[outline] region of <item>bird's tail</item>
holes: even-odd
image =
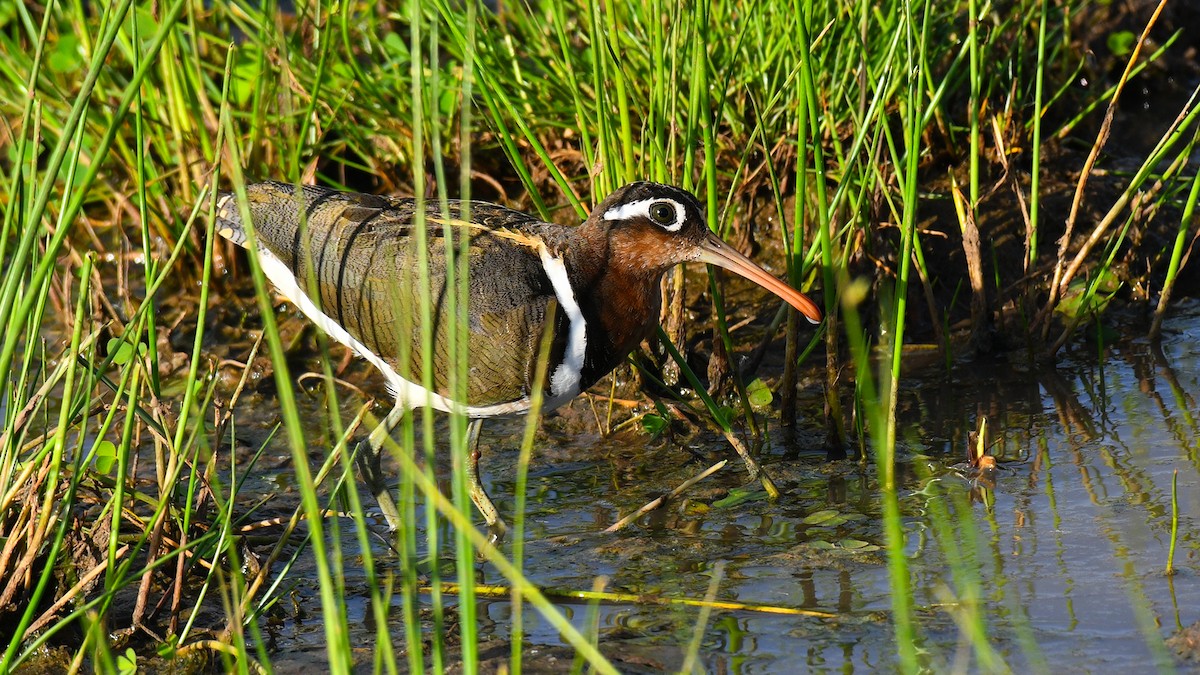
[[[222,192],[219,197],[216,209],[216,231],[219,235],[244,248],[247,247],[247,234],[243,225],[235,194],[231,192]]]

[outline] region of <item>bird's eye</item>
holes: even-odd
[[[675,209],[669,202],[657,202],[651,205],[648,212],[650,217],[655,223],[666,226],[674,224],[675,216]]]

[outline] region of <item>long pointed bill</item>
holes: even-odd
[[[813,301],[805,295],[775,278],[752,261],[728,245],[715,235],[710,233],[700,245],[700,254],[697,260],[721,267],[731,271],[752,281],[782,298],[800,312],[812,323],[819,323],[822,318],[822,313]]]

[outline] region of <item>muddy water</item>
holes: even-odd
[[[901,502],[919,624],[919,648],[937,672],[958,664],[965,635],[957,622],[971,599],[961,596],[949,549],[966,559],[957,574],[978,578],[984,629],[1000,659],[1014,669],[1139,670],[1177,662],[1163,640],[1200,619],[1200,545],[1200,453],[1197,449],[1200,381],[1200,304],[1191,302],[1167,322],[1161,346],[1130,339],[1101,350],[1094,344],[1081,345],[1054,368],[1023,366],[1020,357],[907,376],[901,396]],[[735,462],[679,500],[614,536],[600,531],[616,519],[698,471],[727,451],[720,438],[701,436],[692,448],[636,433],[608,436],[578,431],[578,417],[592,414],[581,399],[573,412],[547,419],[529,480],[526,572],[543,589],[587,589],[603,574],[609,590],[702,598],[719,560],[725,564],[718,599],[829,612],[833,618],[770,614],[762,611],[714,611],[704,632],[702,666],[710,672],[866,671],[894,666],[896,650],[889,617],[891,602],[874,468],[855,460],[825,461],[819,418],[803,419],[795,437],[786,441],[776,428],[762,458],[784,495],[776,503],[754,498],[727,506],[717,501],[746,482]],[[608,602],[597,609],[601,649],[624,671],[677,669],[696,626],[696,608]],[[322,662],[325,643],[314,578],[301,570],[288,608],[263,627],[279,668]],[[510,514],[519,423],[496,422],[485,426],[484,474],[501,511]],[[555,670],[568,666],[571,656],[555,632],[527,609],[528,666]],[[999,467],[992,482],[974,480],[960,465],[980,413],[990,421]],[[484,657],[505,658],[511,606],[503,599],[479,600]],[[351,625],[368,665],[376,630],[363,594],[350,594]],[[1164,576],[1170,532],[1172,474],[1177,471],[1180,518],[1176,577]],[[287,462],[265,457],[257,489],[288,487]],[[559,603],[562,610],[582,627],[588,610],[584,604]],[[493,567],[477,564],[483,583],[504,583]],[[389,631],[402,642],[398,598]],[[347,520],[342,546],[352,553],[356,545]],[[365,579],[349,571],[348,588],[365,588]],[[811,392],[806,409],[821,410],[817,395]],[[933,517],[939,510],[951,514],[950,525]]]

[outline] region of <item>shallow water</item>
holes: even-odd
[[[978,668],[957,621],[971,600],[960,596],[948,549],[965,556],[958,573],[981,580],[978,605],[992,649],[1011,669],[1139,670],[1176,663],[1163,639],[1200,619],[1200,542],[1197,537],[1200,489],[1196,391],[1200,391],[1200,303],[1187,303],[1166,323],[1161,345],[1133,339],[1104,349],[1082,344],[1055,367],[1025,367],[1017,354],[1003,360],[906,375],[901,396],[900,496],[923,657],[939,673],[952,666]],[[826,462],[819,418],[801,419],[795,439],[785,442],[777,428],[761,459],[784,494],[778,502],[755,499],[724,507],[711,504],[747,481],[735,460],[685,496],[612,536],[602,529],[729,452],[722,438],[702,434],[692,450],[638,433],[579,433],[579,418],[592,415],[581,399],[572,413],[546,419],[529,478],[525,570],[544,589],[587,589],[603,574],[609,590],[682,598],[703,598],[718,560],[725,563],[717,599],[829,612],[833,619],[716,609],[706,625],[701,652],[703,668],[713,672],[851,671],[893,667],[897,656],[890,620],[891,600],[874,466],[853,459]],[[598,607],[600,645],[620,669],[635,672],[677,668],[696,628],[697,608],[608,602]],[[324,642],[315,577],[300,570],[287,610],[263,627],[278,668],[323,662]],[[510,514],[520,421],[485,425],[483,473],[502,513]],[[981,413],[989,420],[1000,465],[991,488],[973,481],[963,466],[968,436]],[[527,662],[533,669],[566,667],[572,658],[555,631],[526,606]],[[478,600],[485,657],[506,658],[511,606],[503,598]],[[354,644],[367,648],[376,642],[365,591],[348,599]],[[286,457],[267,458],[245,494],[289,483]],[[1180,517],[1175,577],[1165,576],[1171,521],[1171,481],[1177,470]],[[558,603],[579,627],[589,611],[583,603]],[[493,567],[481,562],[476,566],[482,583],[504,583]],[[389,628],[398,643],[403,641],[398,597]],[[347,519],[342,534],[345,551],[356,551],[353,524]],[[817,392],[810,392],[801,409],[821,410]],[[939,508],[954,514],[949,526],[931,517]],[[367,580],[350,576],[347,587],[365,589]]]

